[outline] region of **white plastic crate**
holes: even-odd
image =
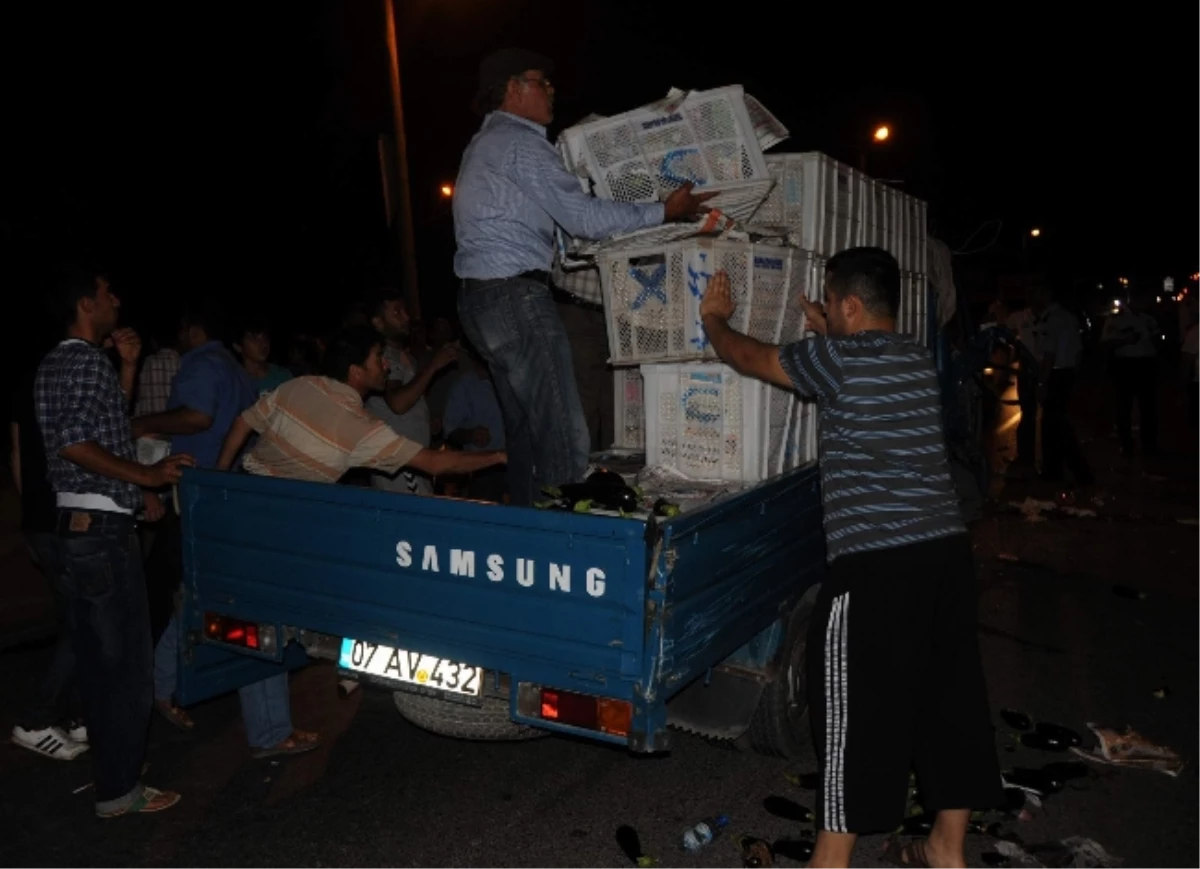
[[[681,99],[668,99],[632,111],[568,128],[559,137],[576,173],[587,174],[593,182],[596,196],[623,202],[657,202],[688,181],[705,190],[716,190],[742,182],[770,179],[740,85],[693,92]]]
[[[863,243],[865,206],[862,173],[819,152],[807,152],[796,154],[770,154],[764,158],[771,176],[776,182],[757,211],[746,224],[751,228],[763,232],[783,230],[802,248],[826,256]]]
[[[929,300],[927,279],[925,275],[911,272],[901,272],[901,297],[896,326],[896,331],[914,336],[923,344],[928,340],[928,308]]]
[[[642,365],[645,405],[647,465],[668,468],[694,481],[729,481],[755,483],[815,459],[815,413],[811,403],[799,401],[793,392],[737,375],[730,367],[717,363],[669,364]]]
[[[784,232],[800,247],[828,256],[853,246],[878,246],[892,253],[904,271],[924,272],[927,204],[816,151],[796,154],[768,154],[764,159],[775,184],[759,208],[747,222],[747,227],[760,232]]]
[[[617,449],[640,450],[645,449],[645,423],[642,373],[638,367],[615,369],[613,373],[614,381],[614,442],[612,446]]]
[[[770,343],[796,339],[799,294],[816,299],[811,286],[816,258],[809,252],[794,248],[719,239],[696,238],[638,251],[605,252],[596,256],[601,278],[608,328],[612,364],[717,359],[700,322],[699,305],[712,275],[719,269],[728,272],[737,309],[730,323],[736,330]]]
[[[711,234],[741,225],[754,213],[774,182],[769,179],[740,182],[727,185],[705,204],[713,211],[704,219],[692,222],[674,222],[646,228],[629,233],[592,241],[572,239],[571,252],[575,256],[593,257],[603,253],[628,250],[639,250],[688,238]],[[720,214],[732,220],[732,224],[717,220]]]

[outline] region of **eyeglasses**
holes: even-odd
[[[546,78],[527,77],[523,76],[518,78],[518,81],[527,84],[537,85],[547,90],[551,89],[552,87],[550,80]]]

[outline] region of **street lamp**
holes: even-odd
[[[409,315],[416,320],[420,318],[420,298],[417,281],[416,259],[410,191],[409,170],[400,78],[399,49],[397,38],[393,0],[383,0],[382,5],[389,65],[389,76],[394,132],[394,140],[398,195],[396,229],[399,239],[401,256],[402,282]]]
[[[450,184],[443,184],[440,188],[440,193],[443,198],[452,198],[454,191],[454,187]]]
[[[1040,228],[1036,228],[1031,229],[1030,233],[1031,237],[1035,238],[1040,237],[1041,232]]]
[[[871,141],[876,144],[880,144],[885,142],[891,137],[891,131],[889,126],[885,125],[878,125],[874,130],[871,137]],[[860,171],[866,174],[867,170],[867,148],[861,145],[858,149],[860,157]]]

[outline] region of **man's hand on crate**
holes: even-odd
[[[700,312],[702,321],[711,316],[723,321],[728,321],[735,311],[735,305],[731,293],[731,283],[727,273],[723,271],[717,271],[710,280],[700,305]]]
[[[664,202],[664,223],[686,220],[710,210],[702,204],[717,195],[716,191],[698,194],[691,193],[694,186],[693,182],[687,182],[669,195]]]
[[[806,318],[806,328],[821,335],[825,335],[827,331],[827,322],[825,310],[822,304],[801,297],[800,302]]]
[[[728,322],[736,307],[731,292],[731,283],[727,272],[717,271],[710,280],[700,306],[700,311],[704,332],[718,356],[738,373],[786,388],[792,388],[791,380],[781,367],[779,346],[761,342],[732,328]]]

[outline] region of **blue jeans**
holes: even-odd
[[[243,720],[249,745],[254,749],[272,747],[287,738],[292,732],[288,673],[283,673],[239,689]],[[172,701],[177,686],[180,627],[178,614],[172,616],[154,651],[154,696],[157,701]]]
[[[151,644],[148,606],[140,547],[132,516],[100,511],[59,510],[56,540],[60,569],[55,576],[67,605],[67,619],[77,668],[94,769],[96,806],[100,812],[122,809],[141,795],[140,778],[152,701]]]
[[[505,421],[510,501],[516,506],[531,506],[544,486],[580,481],[586,472],[591,439],[578,393],[569,341],[548,286],[530,279],[512,278],[492,282],[472,283],[460,291],[457,308],[464,332],[489,366]]]

